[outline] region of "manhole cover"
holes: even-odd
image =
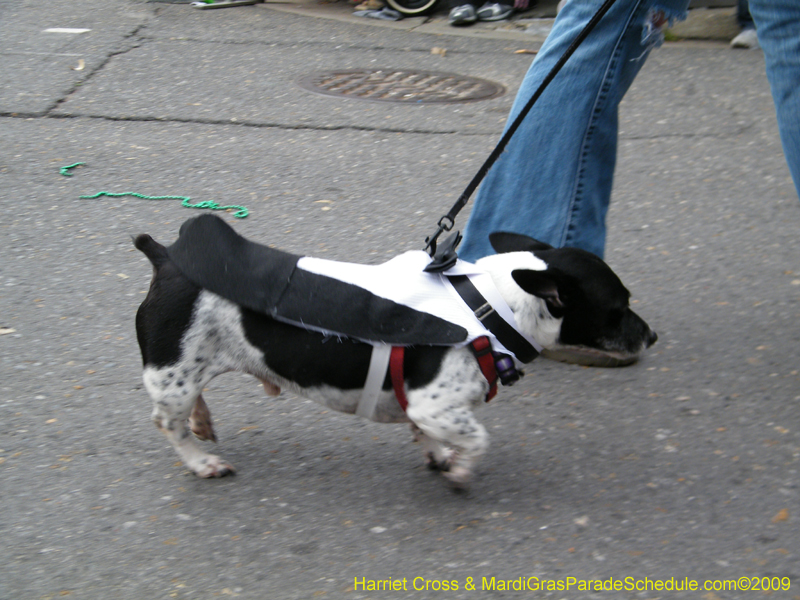
[[[449,73],[383,69],[363,69],[321,72],[302,77],[297,83],[303,88],[320,94],[386,102],[417,103],[455,103],[485,100],[502,95],[505,91],[504,87],[496,83],[482,79]]]

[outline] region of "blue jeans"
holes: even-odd
[[[528,235],[557,247],[569,246],[582,248],[603,257],[605,241],[605,219],[610,200],[617,150],[618,106],[652,48],[660,42],[659,21],[653,16],[660,10],[668,20],[684,18],[689,0],[618,0],[543,93],[477,191],[459,255],[468,262],[493,253],[487,236],[494,231],[508,231]],[[800,190],[800,58],[800,2],[796,0],[751,0],[750,7],[756,22],[759,41],[765,53],[784,149],[797,186]],[[601,4],[603,0],[572,0],[567,2],[523,81],[507,122],[512,122],[547,73]]]
[[[764,53],[767,73],[777,114],[778,125],[784,152],[796,188],[800,196],[800,2],[796,0],[750,0],[750,11],[755,22],[759,43]]]

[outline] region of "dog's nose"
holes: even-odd
[[[649,336],[648,335],[647,346],[648,348],[654,344],[658,339],[658,337],[657,333],[651,330]]]

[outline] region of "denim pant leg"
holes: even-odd
[[[660,41],[660,31],[650,28],[654,7],[671,19],[684,18],[689,0],[618,0],[568,61],[537,102],[509,143],[504,153],[488,174],[477,193],[459,254],[463,259],[473,261],[492,252],[487,236],[494,231],[507,231],[528,235],[557,247],[570,246],[583,248],[602,257],[605,243],[605,218],[610,198],[617,147],[618,105],[643,63],[650,48]],[[508,120],[510,124],[560,57],[601,5],[603,0],[571,0],[563,7],[546,41],[523,80]]]
[[[799,196],[800,194],[800,2],[796,0],[750,0],[750,10],[756,24],[756,29],[760,45],[764,52],[768,77],[776,109],[779,129],[784,153]]]

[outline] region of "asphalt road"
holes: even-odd
[[[323,257],[375,263],[420,245],[496,143],[511,99],[532,57],[514,51],[539,45],[517,35],[449,36],[351,18],[346,7],[335,20],[268,5],[212,11],[138,0],[0,0],[0,190],[5,208],[0,229],[0,595],[4,599],[356,598],[750,599],[762,592],[701,589],[733,581],[752,586],[792,581],[769,597],[800,599],[800,416],[800,205],[783,159],[761,51],[730,51],[725,44],[670,44],[653,54],[621,108],[621,144],[606,258],[634,294],[637,310],[660,333],[660,341],[638,365],[622,369],[591,369],[538,360],[519,384],[504,390],[479,415],[493,439],[470,492],[457,494],[426,469],[406,427],[383,426],[336,414],[287,394],[268,399],[255,380],[232,374],[215,379],[206,395],[220,436],[219,452],[239,469],[236,476],[207,482],[189,474],[150,421],[133,321],[152,269],[129,237],[145,231],[164,243],[175,239],[180,222],[197,213],[175,200],[149,201],[132,197],[79,199],[100,191],[181,196],[247,206],[251,213],[245,220],[226,219],[247,236],[290,251]],[[311,71],[377,66],[445,71],[491,79],[507,87],[507,94],[481,103],[414,106],[321,96],[301,89],[295,81]],[[568,591],[514,591],[520,579],[534,587],[535,578],[570,582]],[[581,591],[578,580],[620,581],[634,590]],[[652,581],[698,581],[698,592],[657,591]],[[369,581],[391,578],[407,590],[368,592]],[[82,33],[46,32],[51,28],[89,29]],[[80,162],[67,178],[58,168]]]

